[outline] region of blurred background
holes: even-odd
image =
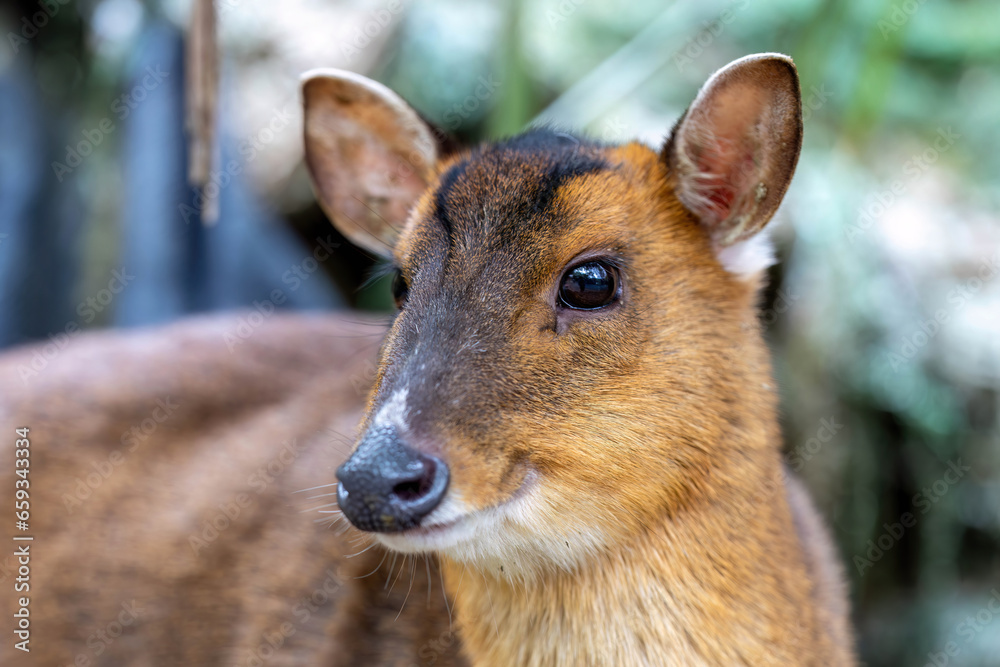
[[[219,51],[218,125],[210,145],[212,171],[199,189],[189,185],[185,105],[192,79],[184,71],[191,3],[179,0],[47,0],[5,3],[0,19],[0,346],[30,344],[37,352],[25,383],[83,329],[158,324],[197,312],[250,307],[280,288],[290,309],[391,308],[387,284],[365,284],[373,260],[338,236],[314,202],[302,159],[298,74],[314,66],[356,70],[391,86],[433,122],[466,143],[513,134],[532,122],[551,122],[611,142],[636,138],[658,145],[709,74],[732,59],[754,52],[779,51],[792,55],[799,69],[805,106],[805,144],[796,177],[772,228],[782,262],[773,269],[762,312],[782,389],[785,445],[791,467],[804,477],[834,530],[850,580],[860,653],[868,665],[1000,665],[1000,5],[994,0],[718,0],[614,3],[597,0],[423,1],[217,0]]]

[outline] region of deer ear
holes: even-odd
[[[676,195],[685,207],[697,217],[709,232],[717,252],[747,239],[762,229],[777,209],[791,180],[799,155],[802,137],[801,100],[797,72],[791,59],[785,55],[768,53],[749,56],[736,60],[714,74],[702,88],[664,146],[663,154],[677,181]]]
[[[355,73],[332,69],[307,71],[302,78],[306,160],[320,204],[337,229],[354,244],[383,256],[389,256],[398,235],[416,201],[433,177],[438,159],[437,143],[431,129],[405,101],[383,85]]]

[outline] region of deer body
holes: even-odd
[[[0,428],[13,439],[15,428],[30,428],[30,532],[4,531],[9,545],[12,535],[32,535],[29,590],[12,593],[19,566],[12,547],[0,553],[1,612],[12,619],[20,595],[30,596],[31,629],[30,654],[14,649],[13,642],[0,642],[0,664],[48,667],[236,665],[241,667],[315,665],[353,667],[360,664],[410,667],[419,652],[434,650],[438,664],[455,664],[459,642],[448,640],[449,614],[441,592],[437,564],[411,558],[397,563],[359,542],[357,532],[342,534],[317,521],[316,506],[331,506],[330,479],[347,452],[364,404],[363,386],[369,382],[383,324],[357,316],[272,316],[235,347],[225,341],[246,318],[245,313],[197,318],[158,329],[80,335],[43,369],[23,383],[20,373],[32,367],[35,350],[29,347],[0,355]],[[14,490],[14,464],[0,466],[0,484]]]
[[[472,150],[450,151],[403,101],[379,84],[338,70],[314,72],[304,82],[307,157],[320,200],[336,226],[355,243],[392,259],[400,310],[385,333],[368,401],[350,389],[373,356],[380,331],[338,318],[274,318],[232,355],[222,354],[221,322],[194,323],[132,338],[90,337],[32,392],[7,400],[2,421],[35,420],[42,502],[53,505],[90,458],[106,454],[159,390],[173,392],[182,407],[134,453],[132,473],[108,478],[67,526],[42,525],[55,547],[39,556],[39,581],[54,581],[36,608],[38,624],[63,641],[48,645],[49,656],[70,665],[78,642],[131,591],[155,591],[151,613],[93,664],[155,664],[253,664],[254,651],[286,621],[292,630],[264,664],[473,665],[852,665],[854,660],[843,581],[832,547],[804,491],[782,471],[775,387],[753,309],[768,255],[757,234],[777,208],[793,172],[801,138],[798,82],[790,59],[768,54],[737,61],[712,78],[659,152],[637,143],[611,147],[545,129]],[[205,508],[225,507],[249,486],[255,495],[202,555],[191,551]],[[296,490],[315,488],[318,502],[330,507],[335,493],[347,533],[320,531],[288,501]],[[76,565],[118,584],[84,603],[90,583]],[[268,473],[283,438],[298,441],[296,459]],[[331,445],[331,432],[348,433],[360,418],[355,451]],[[116,357],[124,361],[87,391],[83,378]],[[5,378],[28,357],[24,351],[0,362]],[[416,590],[392,583],[398,558]],[[290,603],[322,591],[307,615]],[[142,346],[160,351],[147,358],[156,373],[142,372]],[[83,390],[87,409],[65,407]],[[114,537],[89,539],[101,524]],[[168,643],[171,628],[189,639]],[[72,444],[61,455],[55,434]]]

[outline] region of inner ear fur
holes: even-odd
[[[322,69],[309,71],[301,77],[304,110],[305,157],[319,202],[337,229],[354,244],[387,258],[415,202],[433,180],[441,153],[435,132],[400,96],[381,84],[361,75],[336,69]]]
[[[685,114],[678,122],[663,148],[663,157],[676,177],[676,195],[684,206],[696,216],[708,232],[716,248],[720,249],[750,238],[764,227],[779,206],[794,173],[802,142],[801,96],[797,72],[790,57],[779,54],[768,53],[748,56],[735,61],[718,71],[706,82]]]

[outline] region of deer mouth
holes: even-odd
[[[402,532],[399,535],[410,537],[432,537],[438,535],[443,535],[455,528],[465,520],[465,516],[454,520],[425,526],[421,525]]]
[[[393,533],[376,533],[375,537],[386,547],[404,553],[423,553],[444,550],[470,537],[472,533],[469,529],[470,518],[476,513],[470,510],[462,501],[456,498],[448,498],[418,525],[405,530]]]
[[[451,549],[473,541],[480,536],[493,534],[508,516],[515,513],[514,506],[525,501],[528,493],[537,481],[537,473],[528,472],[517,489],[502,502],[479,509],[471,508],[462,500],[460,492],[454,491],[430,514],[418,526],[394,533],[376,533],[375,537],[387,548],[406,553],[447,552]]]

